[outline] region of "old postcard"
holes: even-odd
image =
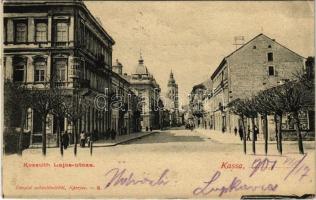
[[[4,198],[69,199],[123,198],[144,199],[192,199],[263,199],[316,198],[315,161],[314,8],[314,1],[95,1],[73,0],[6,0],[2,2],[1,47],[1,81],[3,85],[2,128],[2,194]]]

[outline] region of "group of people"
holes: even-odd
[[[80,141],[80,145],[81,147],[85,147],[86,143],[87,143],[89,147],[91,143],[92,142],[98,139],[98,134],[97,130],[95,130],[91,133],[87,133],[83,131],[82,130],[79,136]],[[61,138],[61,143],[64,149],[67,149],[69,145],[71,136],[70,135],[67,131],[64,131]],[[117,133],[114,129],[109,129],[105,132],[105,136],[104,134],[106,140],[110,139],[115,140]]]
[[[238,130],[237,129],[237,127],[234,128],[234,132],[236,136],[237,135],[237,130],[238,132],[239,134],[240,139],[242,142],[245,132],[242,127],[243,126],[239,126]],[[259,130],[257,126],[254,126],[254,136],[253,140],[256,141],[257,141],[257,135],[259,134]],[[250,127],[248,124],[247,131],[246,140],[249,141],[251,141],[250,135],[251,131]]]

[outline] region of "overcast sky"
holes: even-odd
[[[186,1],[182,2],[141,2],[137,1],[131,2],[87,1],[85,3],[95,17],[100,19],[104,28],[113,38],[116,42],[113,48],[113,62],[117,57],[123,65],[126,73],[132,73],[136,67],[141,49],[145,64],[148,68],[149,72],[153,74],[162,89],[162,93],[166,93],[167,83],[171,68],[179,88],[179,97],[181,102],[186,103],[188,95],[194,85],[202,82],[209,78],[224,57],[235,50],[234,41],[234,36],[245,36],[245,43],[262,32],[301,55],[305,57],[314,55],[314,1],[304,2],[293,1],[283,2],[247,2],[220,1],[214,2],[190,2]]]

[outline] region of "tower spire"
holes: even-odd
[[[143,64],[143,60],[144,62],[142,55],[141,49],[140,48],[140,53],[139,64]]]

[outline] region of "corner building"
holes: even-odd
[[[240,123],[240,119],[229,111],[228,104],[239,98],[246,98],[256,94],[260,91],[276,86],[293,79],[295,73],[305,68],[305,58],[296,53],[274,40],[263,34],[260,34],[224,58],[211,76],[213,88],[212,97],[209,99],[212,110],[211,111],[211,126],[215,129],[220,131],[224,130],[229,132],[233,131],[234,127],[238,127]],[[259,126],[260,132],[262,129],[259,117],[257,118],[256,122]],[[272,128],[274,126],[268,125]]]
[[[70,96],[77,95],[88,102],[88,106],[83,108],[86,112],[77,125],[79,131],[83,130],[89,133],[96,129],[100,134],[110,127],[111,119],[111,115],[110,111],[98,110],[94,107],[94,98],[100,94],[104,94],[104,88],[111,88],[112,48],[115,42],[102,26],[90,12],[81,0],[66,0],[58,1],[48,0],[44,1],[28,0],[4,1],[4,27],[3,31],[4,39],[4,57],[5,79],[22,84],[35,89],[44,87],[42,86],[53,77],[57,77],[59,86],[66,90]],[[39,118],[36,113],[29,109],[26,121],[26,130],[31,132],[31,145],[41,144],[41,123]],[[57,139],[55,118],[49,114],[47,121],[47,144],[52,145],[56,144]],[[73,132],[74,124],[65,118],[63,121],[64,126],[61,127],[61,131]]]

